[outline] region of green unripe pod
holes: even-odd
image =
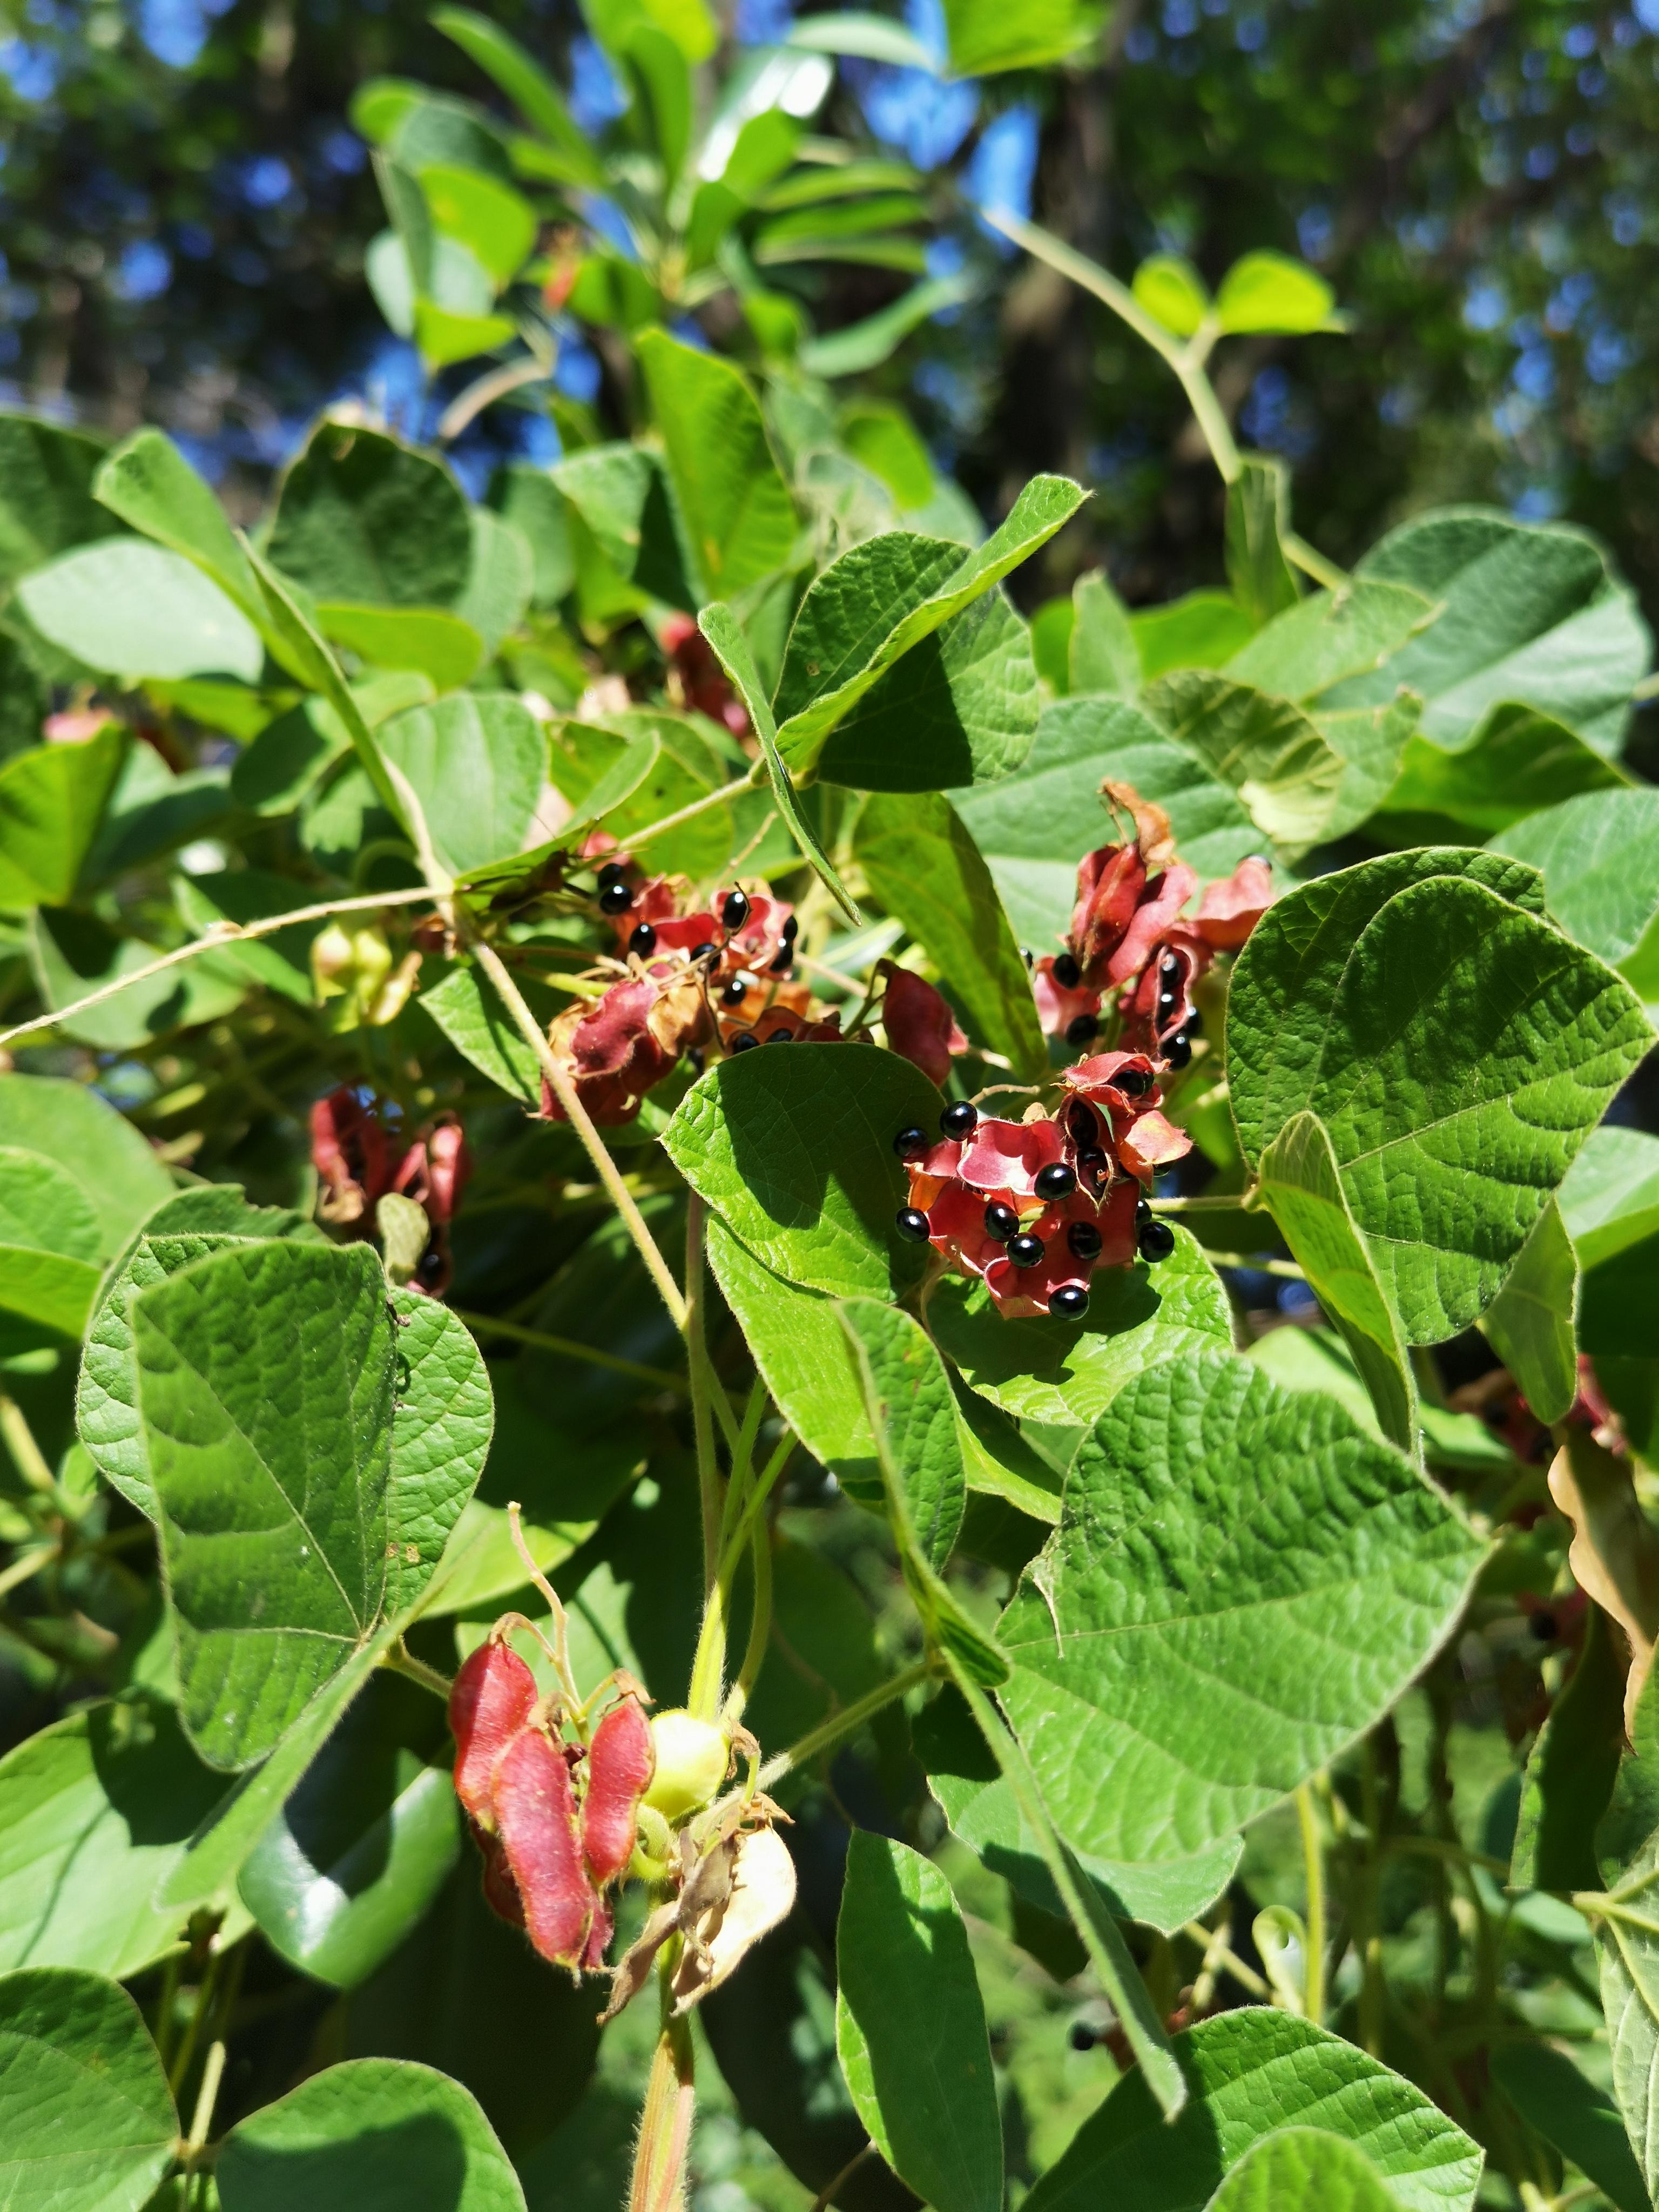
[[[642,1802],[671,1821],[680,1820],[709,1802],[718,1792],[725,1778],[729,1761],[729,1746],[720,1729],[684,1710],[671,1710],[653,1717],[650,1724],[656,1759],[653,1778]]]

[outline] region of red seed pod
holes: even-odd
[[[507,1862],[523,1905],[526,1928],[537,1951],[552,1963],[574,1967],[580,1964],[598,1902],[582,1866],[569,1769],[560,1750],[536,1729],[527,1729],[517,1736],[501,1758],[493,1779],[495,1813]]]
[[[495,1826],[491,1786],[495,1768],[509,1745],[528,1725],[538,1698],[535,1680],[530,1667],[507,1644],[489,1640],[479,1647],[459,1670],[449,1697],[449,1723],[458,1748],[453,1778],[457,1796],[468,1815],[488,1832]]]
[[[498,1917],[512,1925],[522,1929],[525,1923],[523,1905],[499,1838],[485,1834],[475,1826],[471,1832],[483,1857],[483,1887],[485,1900]]]
[[[599,1724],[589,1748],[587,1790],[582,1814],[582,1846],[586,1866],[596,1887],[602,1887],[622,1875],[632,1854],[635,1839],[637,1808],[654,1771],[655,1756],[651,1729],[636,1698],[625,1695]]]
[[[604,1971],[605,1954],[614,1929],[613,1917],[603,1899],[595,1900],[592,1922],[581,1963],[584,1970],[592,1972]]]

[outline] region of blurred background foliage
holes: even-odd
[[[1620,8],[1548,0],[1122,0],[1098,39],[1066,65],[956,82],[872,60],[841,59],[814,130],[892,149],[934,176],[939,228],[925,248],[931,273],[975,275],[976,295],[921,325],[872,380],[908,402],[937,452],[990,514],[1036,468],[1076,472],[1097,496],[1024,592],[1038,597],[1103,556],[1132,604],[1164,599],[1217,574],[1220,490],[1171,380],[1106,310],[997,241],[964,210],[963,198],[1021,207],[1123,275],[1155,251],[1185,253],[1212,280],[1246,249],[1274,246],[1314,263],[1353,319],[1351,335],[1235,343],[1218,372],[1243,442],[1293,462],[1300,531],[1344,564],[1402,513],[1432,501],[1492,500],[1528,518],[1565,515],[1598,529],[1659,619],[1659,0]],[[319,405],[356,392],[408,429],[428,428],[464,369],[429,388],[413,348],[388,336],[362,278],[364,247],[385,220],[350,100],[365,78],[384,72],[503,104],[411,0],[8,0],[0,24],[0,405],[27,404],[115,434],[154,419],[248,512]],[[617,88],[572,0],[499,0],[491,15],[547,64],[588,128],[615,111]],[[825,331],[866,315],[906,290],[915,272],[852,264],[774,272]],[[540,410],[495,410],[455,458],[480,480],[507,437],[530,458],[552,458],[558,433]],[[567,397],[609,404],[602,362],[573,323],[563,332],[557,380]],[[740,0],[726,27],[737,48],[787,35],[790,0]],[[938,0],[908,0],[909,27],[939,46]]]

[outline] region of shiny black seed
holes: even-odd
[[[626,872],[623,865],[615,862],[609,862],[599,867],[597,875],[598,886],[602,890],[623,879]]]
[[[1086,1261],[1096,1257],[1103,1248],[1103,1239],[1100,1232],[1093,1223],[1080,1220],[1071,1223],[1067,1231],[1067,1244],[1074,1255],[1080,1260]]]
[[[786,1029],[779,1028],[771,1032],[765,1041],[769,1044],[781,1042],[793,1042],[793,1032]]]
[[[1171,1067],[1179,1070],[1189,1066],[1192,1057],[1192,1048],[1189,1039],[1184,1032],[1178,1032],[1164,1042],[1162,1048],[1163,1057]]]
[[[748,919],[750,908],[749,898],[739,888],[727,894],[722,904],[720,918],[727,933],[740,930]]]
[[[614,881],[599,893],[599,904],[603,914],[611,916],[618,915],[630,909],[634,902],[634,892],[623,881]]]
[[[1090,1146],[1079,1152],[1078,1166],[1086,1171],[1097,1175],[1103,1173],[1108,1164],[1108,1156],[1104,1150],[1097,1146]]]
[[[694,1074],[700,1076],[703,1072],[706,1063],[706,1055],[702,1047],[694,1046],[688,1048],[684,1056]]]
[[[1074,2022],[1069,2031],[1069,2041],[1073,2049],[1079,2051],[1086,2051],[1095,2048],[1099,2039],[1092,2028],[1083,2021]]]
[[[1008,1256],[1016,1267],[1029,1268],[1040,1264],[1043,1257],[1044,1249],[1042,1240],[1033,1234],[1024,1233],[1012,1238],[1007,1246]]]
[[[1048,1301],[1048,1313],[1054,1318],[1066,1321],[1079,1319],[1087,1311],[1090,1295],[1085,1288],[1073,1285],[1060,1287],[1052,1293]]]
[[[781,941],[787,945],[793,944],[799,933],[799,922],[797,917],[791,914],[785,921],[781,930]]]
[[[793,951],[792,947],[786,944],[769,963],[769,972],[787,977],[793,970]]]
[[[1054,981],[1066,989],[1075,989],[1081,981],[1081,972],[1078,961],[1071,952],[1066,951],[1056,957],[1053,963],[1052,973]]]
[[[705,942],[692,948],[690,957],[694,962],[701,960],[713,953],[716,949],[712,942]]]
[[[1142,1226],[1138,1237],[1138,1249],[1140,1257],[1150,1264],[1156,1264],[1167,1259],[1174,1250],[1176,1241],[1173,1229],[1165,1222],[1154,1218]]]
[[[927,1133],[921,1127],[913,1125],[899,1130],[893,1140],[893,1151],[900,1159],[909,1159],[918,1157],[928,1149],[929,1142]]]
[[[1166,1019],[1176,1012],[1179,1002],[1176,994],[1167,991],[1159,994],[1157,1002],[1157,1012],[1159,1021]]]
[[[1529,1624],[1529,1633],[1538,1642],[1547,1644],[1556,1640],[1559,1632],[1559,1624],[1555,1615],[1548,1611],[1542,1611],[1532,1616]]]
[[[1034,967],[1035,956],[1031,948],[1021,946],[1020,951],[1022,959],[1029,970]]]
[[[641,923],[634,928],[629,940],[629,948],[631,952],[642,958],[648,957],[656,949],[657,932],[650,923]]]
[[[1161,960],[1159,965],[1160,975],[1170,982],[1177,981],[1182,974],[1182,964],[1179,957],[1173,954],[1166,954]]]
[[[927,1216],[917,1209],[907,1207],[900,1209],[896,1217],[896,1225],[900,1234],[907,1239],[919,1243],[928,1241],[930,1229]]]
[[[1150,1071],[1127,1067],[1120,1069],[1112,1079],[1115,1086],[1128,1097],[1144,1096],[1152,1086],[1153,1078]]]
[[[1074,1018],[1067,1026],[1065,1033],[1066,1042],[1079,1047],[1092,1042],[1098,1034],[1099,1022],[1096,1015],[1085,1013]]]
[[[969,1136],[975,1127],[979,1119],[978,1110],[970,1102],[958,1101],[945,1107],[939,1118],[939,1127],[948,1139],[963,1139]]]
[[[1203,1018],[1200,1011],[1194,1008],[1188,1018],[1184,1025],[1187,1035],[1190,1037],[1202,1034],[1204,1026]]]
[[[1134,1217],[1137,1231],[1153,1218],[1152,1208],[1145,1195],[1137,1198]]]
[[[743,1003],[747,994],[747,986],[741,978],[735,977],[729,980],[723,988],[721,994],[721,1001],[726,1006],[734,1007]]]
[[[993,1201],[987,1206],[984,1216],[984,1225],[987,1235],[1004,1243],[1017,1235],[1019,1227],[1018,1216],[1013,1208],[1000,1201]]]
[[[752,1030],[744,1030],[734,1036],[728,1045],[728,1052],[733,1054],[757,1047],[760,1042]]]
[[[1087,1106],[1080,1103],[1073,1103],[1068,1109],[1067,1121],[1072,1134],[1079,1144],[1088,1144],[1097,1133],[1094,1115]]]
[[[1048,1164],[1038,1171],[1034,1179],[1034,1186],[1036,1194],[1048,1201],[1057,1201],[1068,1196],[1076,1187],[1076,1174],[1069,1165],[1058,1162]]]

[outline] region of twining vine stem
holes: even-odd
[[[924,1657],[865,1695],[837,1711],[784,1751],[766,1760],[760,1770],[760,1787],[768,1788],[789,1772],[802,1767],[855,1731],[882,1710],[933,1677],[935,1668],[933,1660]]]

